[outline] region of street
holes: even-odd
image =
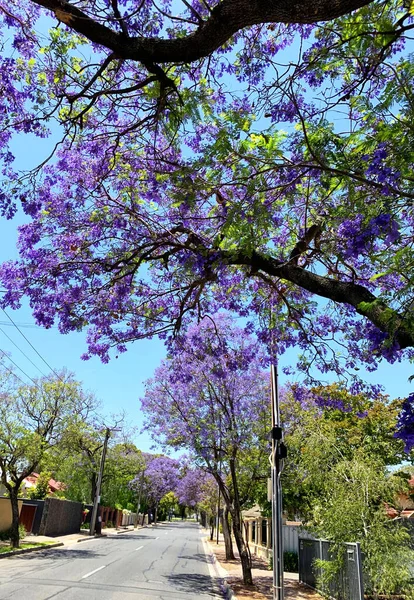
[[[63,547],[0,560],[0,600],[49,600],[53,599],[62,600],[142,600],[150,598],[163,600],[220,599],[219,587],[210,574],[211,566],[205,554],[202,539],[202,533],[197,523],[173,522],[109,537],[97,538]]]

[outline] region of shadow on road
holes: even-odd
[[[213,594],[215,590],[210,576],[198,574],[184,574],[172,574],[167,576],[168,582],[179,591],[186,594],[189,593],[193,593],[197,590],[197,598],[202,594]]]
[[[185,560],[194,560],[205,563],[205,564],[208,562],[206,558],[205,554],[197,553],[190,555],[179,555],[177,558]]]
[[[152,540],[156,539],[156,536],[135,535],[127,534],[118,535],[116,534],[109,534],[104,537],[107,539],[126,540],[132,540],[130,539],[139,540]]]

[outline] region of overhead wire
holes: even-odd
[[[3,363],[2,367],[6,370],[17,379],[24,385],[26,385],[26,384],[13,370],[9,368],[5,365]]]
[[[42,375],[46,377],[46,375],[25,353],[4,330],[0,327],[0,330],[9,340],[21,353]]]
[[[14,326],[20,334],[26,341],[38,356],[62,383],[65,383],[61,376],[56,372],[44,358],[37,350],[34,346],[21,330],[18,326],[3,308],[2,309],[3,313],[5,314],[8,319]]]
[[[38,383],[23,370],[14,360],[10,358],[7,353],[0,349],[0,351],[4,357],[5,357],[17,367],[27,378],[31,380],[36,387],[39,387]]]

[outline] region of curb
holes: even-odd
[[[27,554],[38,551],[51,549],[63,546],[65,545],[61,542],[60,542],[52,544],[48,544],[44,546],[40,546],[31,548],[24,548],[9,552],[0,554],[0,559],[23,554]]]
[[[134,532],[135,530],[135,528],[131,528],[133,529],[128,529],[117,531],[116,532],[117,535],[130,532]]]
[[[226,600],[238,600],[234,592],[227,580],[228,573],[221,565],[219,561],[218,561],[214,552],[210,547],[208,543],[207,538],[203,538],[204,547],[206,552],[211,558],[212,563],[209,563],[214,569],[217,577],[220,581],[220,587],[223,594]]]
[[[105,537],[107,537],[106,534],[104,534],[100,535],[88,536],[77,539],[77,543],[82,542],[98,539]]]
[[[82,542],[93,540],[96,539],[100,539],[106,537],[113,537],[114,534],[111,534],[103,533],[99,535],[81,537],[81,538],[77,539],[77,543]],[[132,529],[127,529],[119,531],[116,531],[115,535],[117,535],[130,532],[134,532],[136,530],[131,528]]]

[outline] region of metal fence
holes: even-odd
[[[322,578],[322,574],[321,569],[316,567],[315,560],[320,559],[326,561],[331,561],[335,558],[332,554],[332,544],[327,541],[306,539],[299,536],[299,580],[312,588],[320,590],[336,600],[364,600],[364,591],[362,569],[362,560],[360,547],[359,543],[348,543],[343,545],[343,553],[340,570],[335,575],[329,582],[321,584]],[[324,589],[320,589],[322,584]]]

